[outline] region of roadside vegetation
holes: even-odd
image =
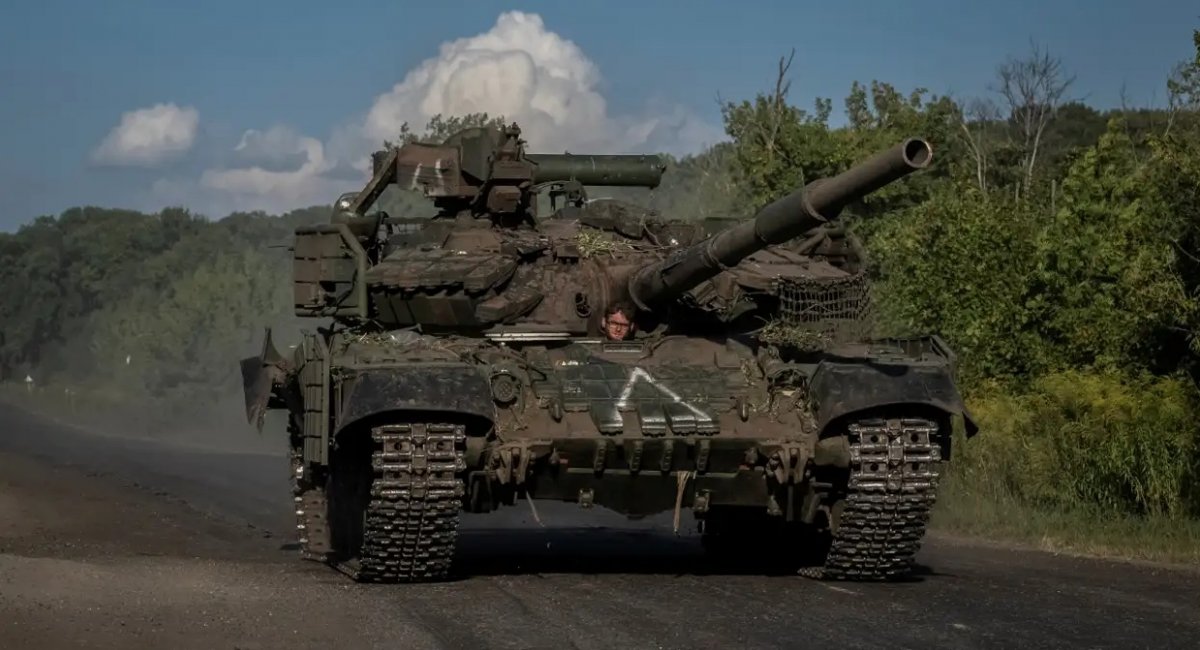
[[[833,124],[834,101],[821,98],[807,111],[788,101],[788,59],[781,59],[777,85],[754,98],[722,105],[729,142],[674,162],[661,188],[635,196],[670,217],[741,215],[815,178],[834,174],[875,151],[917,134],[934,143],[935,166],[849,208],[847,220],[865,242],[877,288],[881,334],[938,333],[958,351],[960,382],[982,432],[971,441],[958,440],[934,524],[950,532],[1031,542],[1048,548],[1200,563],[1200,339],[1200,36],[1195,32],[1196,58],[1165,72],[1167,105],[1100,110],[1076,99],[1070,73],[1058,59],[1039,48],[999,64],[991,97],[943,97],[878,81],[851,83],[840,107],[846,119]],[[314,207],[282,215],[234,214],[215,221],[176,207],[154,214],[82,206],[36,219],[12,234],[0,234],[0,375],[5,396],[93,424],[104,413],[123,426],[153,431],[181,421],[244,430],[237,358],[258,353],[264,323],[273,325],[285,341],[300,326],[290,314],[288,238],[294,226],[327,219],[326,207]],[[431,122],[425,133],[435,137],[486,115]],[[420,202],[400,197],[392,212]]]

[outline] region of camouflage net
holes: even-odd
[[[862,340],[872,335],[874,317],[870,295],[870,284],[866,272],[832,278],[778,279],[774,287],[780,301],[779,316],[760,331],[759,336],[766,343],[803,350],[820,350],[836,344]]]

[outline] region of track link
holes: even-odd
[[[930,512],[935,502],[941,457],[940,436],[944,434],[933,421],[913,418],[863,420],[849,424],[850,475],[844,500],[834,504],[835,512],[830,549],[822,566],[804,568],[799,573],[812,578],[831,580],[885,580],[906,577],[910,572],[925,533]]]
[[[324,561],[329,551],[329,534],[327,520],[327,501],[325,488],[316,486],[312,477],[308,476],[308,468],[304,460],[302,447],[295,445],[291,449],[290,460],[292,471],[292,490],[295,507],[296,525],[301,557],[308,560]]]
[[[464,447],[466,437],[463,425],[440,423],[405,423],[379,426],[371,429],[373,479],[370,486],[370,499],[364,515],[362,543],[357,558],[336,564],[338,568],[359,582],[415,582],[445,579],[450,572],[456,543],[459,511],[465,486],[457,474],[465,469]]]

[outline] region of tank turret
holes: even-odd
[[[704,240],[674,252],[664,260],[646,265],[632,274],[628,284],[629,297],[643,310],[652,311],[659,305],[688,291],[740,262],[750,255],[773,245],[782,244],[835,220],[845,206],[913,172],[928,166],[932,159],[932,148],[924,140],[912,138],[877,154],[834,177],[816,180],[760,209],[753,219],[734,225]]]

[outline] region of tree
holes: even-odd
[[[1169,371],[1180,359],[1155,360],[1162,348],[1175,348],[1170,339],[1186,337],[1197,306],[1179,274],[1179,250],[1171,243],[1186,227],[1177,211],[1154,208],[1157,186],[1152,172],[1165,161],[1158,156],[1146,162],[1132,155],[1133,143],[1120,117],[1114,117],[1099,142],[1075,159],[1062,183],[1062,197],[1059,209],[1046,220],[1038,241],[1039,281],[1044,302],[1054,308],[1041,325],[1063,367],[1148,367],[1157,371]]]
[[[1066,92],[1074,81],[1074,77],[1066,74],[1061,60],[1042,50],[1036,43],[1031,43],[1031,53],[1025,58],[1010,57],[996,69],[999,85],[994,88],[1001,95],[1009,110],[1009,118],[1015,127],[1020,140],[1021,162],[1024,178],[1024,187],[1027,193],[1032,188],[1035,168],[1038,161],[1039,151],[1046,128],[1055,117],[1066,96]]]
[[[1040,219],[1028,209],[1028,204],[1003,193],[986,200],[969,180],[940,183],[926,202],[908,207],[880,221],[867,242],[876,278],[875,298],[885,334],[938,334],[946,338],[960,355],[964,380],[969,384],[981,379],[1036,374],[1048,366],[1045,349],[1036,326],[1046,316],[1045,305],[1036,300],[1036,236]]]
[[[1200,110],[1200,29],[1193,30],[1193,42],[1196,52],[1192,59],[1178,64],[1167,82],[1168,100],[1168,109],[1171,117],[1167,130],[1168,134],[1175,121],[1175,117],[1182,112],[1195,113]]]
[[[1000,111],[995,103],[986,99],[976,98],[966,102],[958,112],[957,122],[962,140],[966,145],[972,162],[975,183],[985,200],[990,186],[989,181],[990,167],[996,141],[997,125],[1001,123]]]
[[[388,149],[397,148],[403,144],[414,142],[433,143],[438,144],[442,142],[448,137],[466,128],[479,127],[488,127],[500,129],[506,127],[506,119],[502,116],[490,117],[487,112],[481,113],[471,113],[460,116],[445,116],[438,114],[432,116],[426,125],[423,133],[419,134],[413,132],[407,121],[402,124],[397,141],[384,141],[384,147]]]

